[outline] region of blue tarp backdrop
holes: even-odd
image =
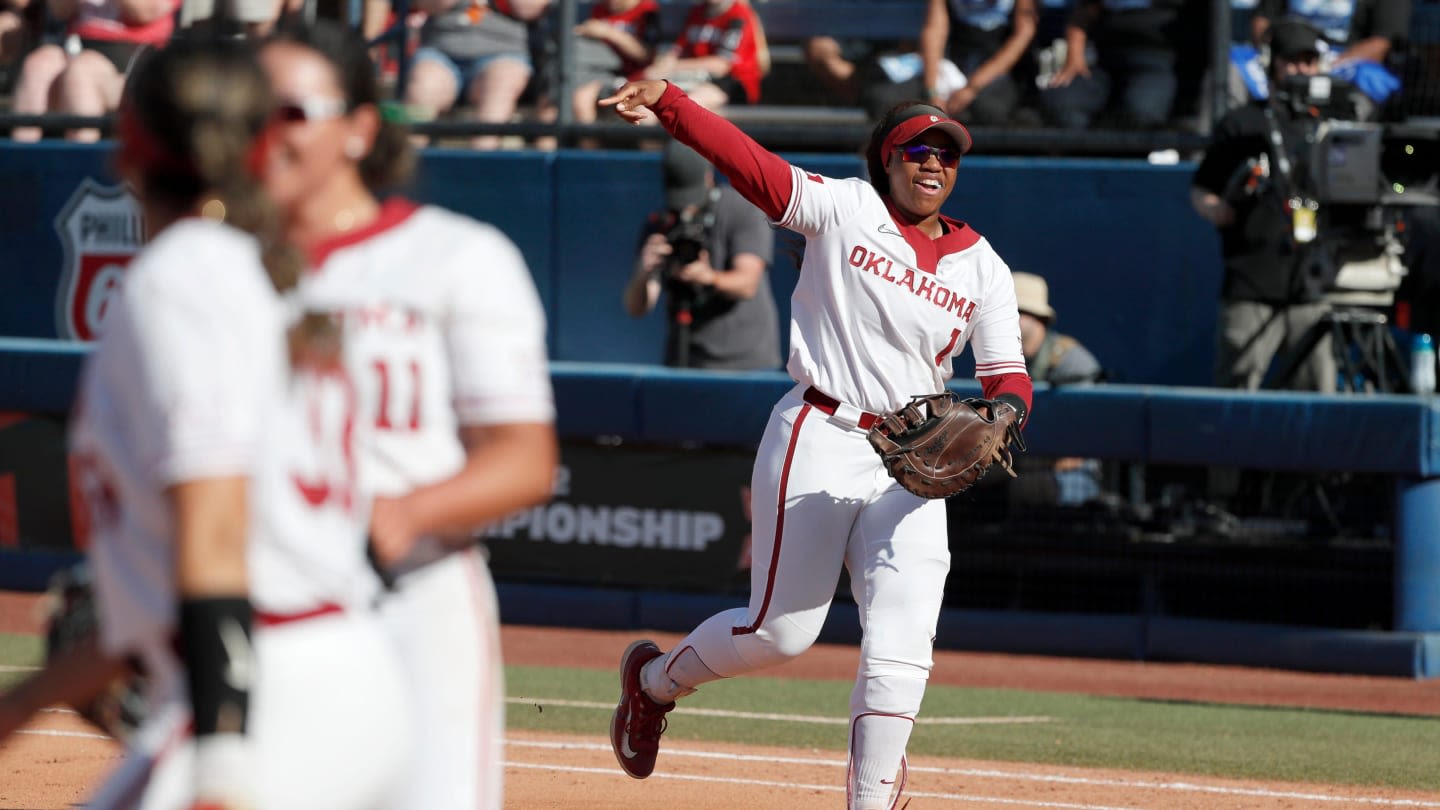
[[[1047,277],[1060,329],[1086,342],[1117,381],[1134,384],[1208,384],[1220,274],[1218,244],[1211,228],[1190,212],[1187,194],[1191,165],[1151,166],[1140,161],[976,158],[965,161],[946,213],[966,221],[987,237],[1013,268]],[[411,195],[495,223],[517,242],[532,269],[549,317],[552,355],[562,361],[659,363],[665,326],[659,312],[635,321],[621,310],[620,293],[630,273],[639,232],[647,213],[662,204],[658,154],[639,152],[478,153],[438,149],[425,152]],[[108,147],[48,142],[34,145],[0,143],[0,334],[31,337],[71,336],[56,326],[67,255],[58,217],[88,177],[100,187],[115,184],[107,171]],[[807,154],[786,156],[809,170],[836,177],[859,175],[859,157]],[[770,276],[785,324],[797,269],[781,248]]]

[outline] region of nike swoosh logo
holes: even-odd
[[[882,223],[878,228],[879,233],[897,236],[903,236],[899,232],[892,229],[887,225]]]
[[[222,621],[218,629],[220,641],[226,652],[227,662],[223,677],[229,686],[237,690],[248,690],[251,684],[250,644],[239,624],[233,618]]]
[[[621,752],[626,759],[634,758],[638,754],[629,746],[629,741],[628,734],[622,736],[621,747]]]
[[[891,779],[893,780],[880,780],[880,783],[883,784],[890,785],[895,783],[895,780]]]

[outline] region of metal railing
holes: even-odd
[[[626,147],[659,136],[656,132],[614,123],[576,124],[571,102],[576,77],[574,37],[564,34],[573,30],[581,10],[591,5],[581,0],[556,0],[551,55],[554,61],[556,122],[485,123],[456,117],[412,124],[415,132],[441,139],[462,139],[479,135],[510,136],[523,139],[553,137],[563,146],[573,145],[583,139],[610,147]],[[1201,132],[1177,130],[1141,131],[1092,129],[1079,131],[1048,129],[977,129],[977,154],[1116,155],[1143,156],[1159,151],[1173,150],[1186,157],[1202,150],[1209,140]],[[814,116],[812,121],[793,113],[799,108],[777,107],[771,116],[763,104],[736,110],[737,125],[769,148],[853,152],[868,134],[868,124],[837,124],[838,116]],[[1420,0],[1416,8],[1416,22],[1407,56],[1410,61],[1407,80],[1415,85],[1404,90],[1422,99],[1440,96],[1440,90],[1423,83],[1440,75],[1440,65],[1428,64],[1440,58],[1440,2]],[[1209,60],[1212,74],[1228,71],[1230,42],[1248,32],[1237,30],[1237,14],[1230,0],[1211,0]],[[71,128],[98,127],[108,135],[113,125],[109,117],[91,118],[60,114],[26,115],[0,111],[0,135],[16,127],[39,126],[49,135],[58,135]],[[393,0],[396,22],[372,42],[375,46],[392,48],[397,61],[396,96],[402,95],[410,70],[409,48],[411,33],[407,20],[410,0]],[[1209,81],[1202,109],[1210,114],[1197,128],[1206,132],[1228,106],[1226,81]],[[362,0],[347,0],[346,13],[358,26]],[[860,110],[849,110],[857,120],[864,115]],[[774,7],[784,6],[784,0],[772,0]]]

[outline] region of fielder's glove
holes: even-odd
[[[1008,403],[975,398],[962,399],[949,392],[939,394],[916,396],[903,408],[882,416],[869,431],[868,437],[892,477],[905,489],[924,498],[945,498],[963,491],[980,479],[992,463],[998,463],[1014,478],[1010,443],[1023,452],[1025,447],[1019,431],[1017,410]]]
[[[88,567],[82,563],[54,574],[47,587],[48,623],[46,638],[46,661],[65,651],[95,638],[98,633],[97,615]],[[144,720],[143,680],[137,662],[131,661],[126,674],[112,682],[106,690],[87,704],[72,707],[84,718],[119,741],[127,741]]]

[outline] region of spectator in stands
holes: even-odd
[[[1196,213],[1219,229],[1225,269],[1220,310],[1214,381],[1219,387],[1253,389],[1261,386],[1273,359],[1282,348],[1290,359],[1305,337],[1331,310],[1323,294],[1334,273],[1317,239],[1316,207],[1295,184],[1292,147],[1277,155],[1271,140],[1277,136],[1283,144],[1303,145],[1316,123],[1316,112],[1308,104],[1292,103],[1284,89],[1287,77],[1317,75],[1322,36],[1318,30],[1303,21],[1278,22],[1272,33],[1270,81],[1278,89],[1268,100],[1256,101],[1231,111],[1216,126],[1211,143],[1192,179],[1191,202]],[[1281,386],[1332,392],[1336,389],[1336,365],[1327,331],[1302,362],[1292,379],[1277,381]]]
[[[1009,124],[1022,99],[1022,86],[1013,73],[1016,66],[1027,52],[1036,34],[1038,14],[1035,0],[929,0],[926,18],[919,37],[926,97],[962,122],[981,125],[1002,126]],[[964,79],[963,86],[943,93],[939,85],[942,58],[946,55],[958,68]]]
[[[1326,39],[1340,49],[1338,53],[1322,53],[1321,70],[1353,82],[1361,92],[1357,112],[1362,121],[1377,118],[1380,106],[1398,86],[1398,79],[1376,70],[1399,67],[1396,60],[1407,39],[1411,14],[1411,0],[1260,0],[1251,19],[1251,35],[1257,47],[1263,46],[1275,21],[1290,14],[1304,19],[1322,31]]]
[[[27,114],[62,113],[84,116],[100,116],[117,109],[127,73],[145,49],[163,46],[171,37],[180,0],[47,0],[50,17],[65,21],[66,35],[63,44],[43,43],[25,57],[15,91],[14,112]],[[12,136],[19,141],[37,141],[43,135],[39,127],[16,127]],[[66,137],[79,141],[97,141],[101,135],[97,128],[72,129]]]
[[[1106,123],[1126,128],[1154,129],[1166,124],[1176,97],[1178,55],[1185,43],[1181,11],[1186,0],[1080,0],[1066,26],[1064,63],[1049,77],[1040,93],[1040,109],[1047,123],[1066,129],[1088,129],[1103,113]]]
[[[32,2],[38,4],[39,0],[0,0],[0,91],[7,89],[12,68],[16,66],[29,44],[30,26],[27,16],[27,12]]]
[[[693,100],[711,109],[718,109],[727,104],[756,104],[760,99],[761,81],[771,68],[768,45],[758,16],[746,0],[703,0],[692,7],[680,37],[673,45],[661,52],[653,64],[644,71],[644,78],[669,80],[688,93]]]
[[[882,45],[862,40],[842,42],[826,35],[809,38],[804,45],[807,67],[824,84],[834,104],[861,105],[871,118],[878,119],[890,108],[901,101],[927,96],[927,85],[923,77],[924,61],[914,41],[904,41]],[[936,90],[935,95],[946,96],[964,86],[965,78],[958,67],[947,58],[941,58],[934,84],[928,86]]]
[[[810,72],[821,81],[833,103],[843,105],[852,105],[859,102],[865,64],[874,60],[876,49],[873,44],[862,40],[840,40],[827,35],[818,35],[808,38],[804,43],[803,48],[806,65]]]
[[[763,213],[728,185],[716,185],[712,165],[692,149],[674,140],[669,140],[663,153],[665,208],[651,216],[645,226],[633,274],[622,295],[625,308],[632,317],[641,317],[653,310],[663,290],[667,298],[667,330],[665,362],[669,366],[732,370],[780,368],[779,318],[766,271],[773,258],[774,235]]]
[[[462,103],[469,107],[474,120],[487,123],[509,123],[533,73],[529,47],[529,24],[542,16],[550,7],[550,0],[415,0],[413,8],[428,15],[420,31],[420,47],[414,56],[405,95],[406,104],[422,118],[435,118]],[[497,149],[501,142],[498,135],[484,135],[471,139],[476,149]]]
[[[1043,277],[1025,272],[1013,272],[1020,323],[1022,348],[1031,380],[1054,386],[1097,383],[1103,379],[1104,373],[1099,361],[1077,339],[1051,329],[1057,314],[1048,301],[1048,286]],[[1064,505],[1081,505],[1101,494],[1099,460],[1072,457],[1051,459],[1026,455],[1016,457],[1018,478],[1010,484],[1010,503],[1038,503]]]
[[[640,77],[653,60],[659,40],[659,8],[657,0],[603,0],[594,4],[590,18],[575,27],[572,105],[573,119],[576,123],[591,124],[597,120],[597,100],[610,92],[626,80]],[[538,114],[541,121],[552,122],[559,116],[552,91],[540,101]],[[554,148],[554,138],[548,138],[536,143],[542,148]]]
[[[274,28],[281,15],[298,13],[304,5],[304,0],[185,0],[180,5],[179,24],[182,29],[203,28],[258,38],[268,35]]]
[[[1022,348],[1031,380],[1060,385],[1099,382],[1103,377],[1103,370],[1096,357],[1076,339],[1051,329],[1057,314],[1048,301],[1048,285],[1043,277],[1029,273],[1015,271],[1012,275],[1015,285],[1020,321]]]
[[[1405,41],[1410,24],[1411,0],[1268,0],[1259,0],[1251,21],[1251,36],[1257,46],[1267,43],[1269,31],[1275,20],[1287,15],[1301,16],[1321,30],[1327,40],[1344,48],[1335,57],[1336,62],[1363,60],[1383,64]]]

